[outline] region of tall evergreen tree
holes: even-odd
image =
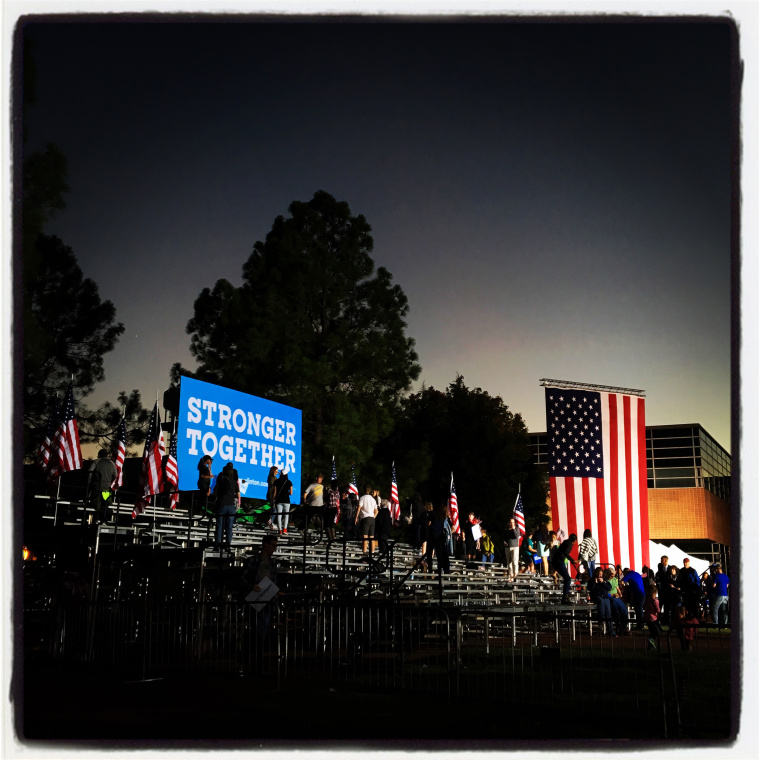
[[[27,454],[33,449],[46,420],[50,399],[73,379],[78,399],[93,391],[95,383],[104,379],[103,358],[115,345],[125,327],[115,321],[115,308],[111,302],[101,300],[95,282],[84,277],[71,249],[55,236],[39,235],[34,248],[39,255],[35,272],[24,279],[23,385],[25,444]]]
[[[289,207],[290,217],[278,216],[264,242],[258,241],[243,268],[243,286],[235,287],[226,280],[219,280],[212,289],[204,289],[197,299],[186,331],[191,335],[191,352],[200,363],[196,377],[301,408],[304,416],[304,466],[308,470],[326,467],[334,454],[340,472],[347,473],[352,462],[362,467],[376,442],[391,430],[393,405],[420,372],[412,338],[405,337],[407,298],[385,267],[376,268],[370,255],[373,245],[370,226],[362,215],[353,216],[347,204],[319,190],[309,202],[294,201]]]

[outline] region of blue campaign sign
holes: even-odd
[[[267,477],[272,466],[286,470],[293,485],[293,495],[301,494],[301,478],[300,474],[302,419],[301,410],[237,391],[190,378],[181,377],[177,441],[177,458],[179,473],[179,490],[197,490],[199,460],[205,455],[213,457],[212,471],[216,476],[227,462],[232,462],[239,475],[242,496],[265,499],[267,489]]]

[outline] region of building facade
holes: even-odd
[[[700,424],[646,426],[646,448],[649,515],[649,535],[652,540],[667,546],[674,543],[691,555],[713,561],[720,559],[728,566],[731,542],[730,529],[731,456]],[[545,471],[548,485],[547,433],[532,433],[528,435],[535,462]]]

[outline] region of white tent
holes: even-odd
[[[672,544],[668,547],[650,540],[649,542],[650,558],[650,563],[655,571],[662,555],[667,556],[669,565],[675,565],[680,569],[683,565],[683,558],[689,558],[691,567],[695,569],[700,576],[704,571],[708,570],[711,563],[709,561],[696,558],[683,551],[674,544]]]

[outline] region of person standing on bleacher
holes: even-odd
[[[388,552],[388,540],[390,536],[393,522],[389,507],[389,503],[387,499],[382,499],[375,518],[375,537],[378,543],[379,554],[384,557]]]
[[[326,490],[327,500],[327,504],[324,510],[324,531],[330,541],[336,540],[335,527],[340,506],[340,493],[337,480],[332,480],[329,487]]]
[[[303,495],[303,503],[305,506],[304,531],[305,533],[308,529],[312,516],[318,515],[323,527],[324,527],[323,519],[324,491],[323,481],[324,477],[321,472],[316,476],[316,481],[309,486]]]
[[[293,492],[293,486],[288,476],[287,468],[284,468],[275,483],[275,499],[277,514],[277,529],[279,534],[287,535],[290,505],[290,497]]]
[[[441,502],[433,511],[427,545],[427,561],[429,572],[433,569],[432,556],[434,551],[437,558],[439,572],[450,573],[450,562],[449,541],[451,537],[451,525],[447,516],[448,502]]]
[[[494,544],[485,527],[481,528],[482,533],[480,541],[481,543],[481,561],[484,563],[493,563],[494,559]]]
[[[576,534],[571,533],[568,538],[558,546],[552,558],[553,568],[563,579],[563,594],[561,604],[572,604],[569,595],[571,580],[567,566],[568,562],[572,563],[576,568],[577,573],[577,564],[570,553],[577,540]]]
[[[378,509],[378,504],[368,485],[364,494],[359,501],[359,503],[354,520],[358,532],[357,537],[361,534],[362,540],[362,550],[364,555],[375,551],[376,543],[374,540],[375,532],[375,519]]]
[[[508,577],[509,580],[514,580],[518,574],[519,568],[520,540],[520,532],[516,525],[515,518],[510,518],[508,527],[504,534],[505,552],[507,557]]]
[[[579,559],[585,567],[589,577],[589,584],[591,584],[595,571],[595,563],[598,547],[596,542],[592,535],[592,531],[587,528],[584,531],[582,540],[578,550]]]
[[[96,524],[104,522],[107,514],[107,508],[113,498],[113,485],[117,477],[116,465],[108,458],[108,452],[103,448],[98,454],[98,459],[90,467],[88,471],[88,495],[90,504],[94,509],[94,518]]]
[[[348,541],[355,538],[354,519],[358,505],[358,501],[353,493],[347,488],[341,489],[340,506],[340,512],[343,523],[344,541]]]
[[[237,493],[236,484],[233,484],[233,465],[229,461],[218,476],[214,492],[216,499],[216,535],[215,548],[230,548],[235,517],[237,509]]]

